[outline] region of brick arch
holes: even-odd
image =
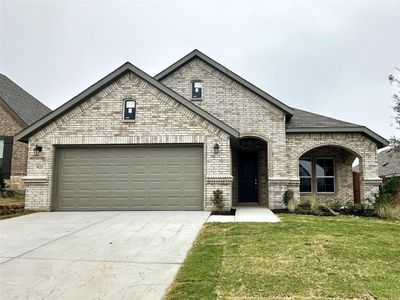
[[[240,133],[240,139],[247,138],[252,138],[259,139],[268,144],[270,143],[270,139],[264,135],[256,133],[248,132],[243,132],[245,133]]]
[[[315,145],[309,147],[299,155],[298,155],[297,159],[299,159],[308,152],[315,149],[325,147],[335,147],[343,149],[349,152],[357,157],[357,158],[362,159],[363,157],[357,150],[351,149],[353,148],[346,146],[341,145],[343,144],[333,143],[323,143]]]

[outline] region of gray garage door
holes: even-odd
[[[56,154],[55,210],[203,210],[203,182],[202,178],[203,154],[202,148],[197,146],[171,146],[167,147],[157,146],[148,147],[132,146],[113,146],[103,147],[57,148]]]

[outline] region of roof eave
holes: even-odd
[[[339,133],[343,132],[348,133],[354,132],[355,133],[362,133],[366,135],[372,139],[377,145],[378,149],[389,145],[389,141],[374,132],[368,128],[364,126],[350,126],[348,127],[306,127],[290,128],[286,128],[286,133],[322,133],[326,132],[333,133]]]
[[[132,72],[176,100],[208,121],[235,138],[239,138],[239,132],[234,129],[213,116],[170,89],[130,63],[127,62],[91,86],[81,93],[30,126],[16,135],[13,139],[24,142],[27,142],[32,135],[44,127],[59,116],[69,111],[81,103],[85,99],[89,97],[127,73]]]
[[[191,60],[197,57],[201,59],[223,73],[224,73],[244,86],[260,96],[273,104],[284,111],[288,120],[292,117],[294,113],[293,109],[272,96],[267,93],[246,80],[217,62],[203,53],[196,49],[191,52],[153,77],[157,80],[160,81],[174,71]]]

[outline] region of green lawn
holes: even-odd
[[[293,215],[280,215],[283,223],[216,223],[206,224],[197,239],[169,292],[165,299],[375,299],[400,299],[400,222],[391,222],[378,219],[346,216],[336,217],[324,217]]]

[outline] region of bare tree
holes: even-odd
[[[393,95],[394,103],[393,109],[395,113],[395,118],[396,128],[400,130],[400,80],[398,75],[397,76],[392,74],[388,77],[390,83],[394,86],[395,86],[395,92]],[[393,136],[390,140],[392,146],[398,151],[400,151],[400,139],[397,137]],[[395,68],[398,74],[399,73],[400,73],[400,69],[396,67]]]

